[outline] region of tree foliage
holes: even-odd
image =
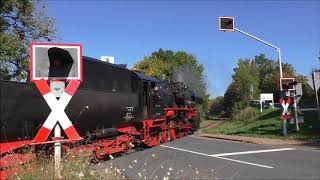
[[[277,61],[274,61],[265,57],[266,56],[262,54],[257,56],[253,60],[247,59],[239,59],[237,66],[234,70],[234,73],[232,77],[233,81],[232,82],[227,89],[224,95],[224,102],[223,104],[227,112],[235,114],[249,105],[251,100],[259,99],[259,93],[274,93],[274,98],[276,99],[280,98],[280,84],[279,65]],[[295,76],[295,70],[291,64],[283,63],[282,66],[283,73],[283,77],[293,77],[302,81],[301,77]]]
[[[182,81],[188,86],[199,94],[204,99],[203,110],[206,110],[209,102],[209,96],[206,91],[206,86],[203,66],[197,62],[196,57],[191,54],[187,53],[188,52],[180,51],[174,52],[170,50],[164,50],[160,48],[159,50],[152,53],[151,56],[146,56],[140,61],[134,65],[133,69],[142,72],[147,75],[155,77],[162,80],[177,81]]]
[[[46,15],[46,6],[43,1],[19,0],[8,0],[4,1],[0,1],[0,68],[1,70],[0,79],[9,80],[23,80],[28,76],[29,68],[29,44],[32,42],[51,41],[57,37],[56,29],[54,26],[54,19]]]

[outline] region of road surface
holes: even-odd
[[[197,137],[195,136],[189,136],[178,140],[164,144],[160,146],[132,152],[124,156],[107,161],[95,166],[96,169],[104,172],[106,165],[119,168],[129,179],[172,179],[176,178],[183,179],[199,178],[204,179],[320,179],[320,150],[305,149],[293,147],[260,145],[229,141]]]

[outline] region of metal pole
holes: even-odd
[[[56,142],[54,146],[54,154],[55,170],[55,175],[56,179],[62,179],[61,172],[61,144],[60,142]],[[54,134],[55,138],[60,138],[61,136],[61,129],[58,123],[57,123],[54,130]]]
[[[317,83],[316,85],[317,81],[314,79],[316,79],[316,75],[314,71],[312,74],[314,87],[315,92],[316,96],[317,107],[318,113],[318,120],[320,120],[320,110],[319,105],[318,94],[317,91],[318,93],[317,87]]]
[[[281,90],[281,79],[283,78],[282,67],[281,51],[280,48],[259,38],[252,35],[237,28],[233,28],[236,29],[234,30],[241,33],[260,42],[277,50],[279,63],[280,77],[280,83],[279,81],[280,87],[280,93],[282,100],[283,98]],[[282,123],[283,135],[286,136],[287,136],[287,129],[286,120],[283,120]]]
[[[297,108],[297,104],[296,100],[297,102],[296,97],[297,97],[296,92],[296,85],[294,85],[294,90],[295,88],[294,95],[294,103],[295,115],[295,119],[296,131],[298,132],[300,130],[299,126],[298,122],[299,124],[298,119]]]

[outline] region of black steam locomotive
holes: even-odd
[[[195,106],[197,103],[201,103],[201,98],[193,92],[181,82],[175,82],[171,83],[164,81],[160,81],[155,78],[127,69],[125,65],[119,65],[103,62],[99,60],[83,56],[83,81],[68,105],[65,111],[78,132],[87,142],[88,138],[94,145],[94,149],[98,158],[101,159],[107,155],[120,152],[124,152],[131,148],[136,144],[143,144],[149,146],[157,146],[159,143],[166,142],[192,133],[199,128],[199,116]],[[13,150],[22,146],[34,143],[32,140],[51,111],[42,96],[37,89],[34,84],[17,82],[0,81],[1,119],[1,143],[2,149],[1,153],[6,153],[5,150]]]

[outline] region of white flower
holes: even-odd
[[[187,166],[191,167],[191,165],[189,165]]]
[[[170,176],[170,172],[167,172],[167,175]]]
[[[143,169],[144,173],[146,170],[147,169]]]
[[[107,175],[109,171],[108,168],[106,168],[105,172]]]
[[[89,174],[92,175],[94,175],[94,171],[91,170]]]
[[[167,177],[163,177],[163,180],[168,180],[170,178]]]
[[[161,165],[162,170],[163,169],[163,165]]]
[[[183,173],[183,170],[180,171]]]
[[[79,178],[84,177],[84,175],[81,171],[79,174]]]
[[[127,169],[122,169],[122,171],[125,171]]]
[[[132,168],[132,166],[130,165],[127,167]]]
[[[139,174],[138,172],[139,177],[141,178],[142,177],[140,172]]]
[[[167,170],[172,171],[173,169],[171,167]]]
[[[110,154],[109,157],[111,159],[115,158]]]
[[[152,154],[153,159],[155,156],[155,154]]]
[[[131,162],[136,163],[137,163],[137,160],[135,160]]]

